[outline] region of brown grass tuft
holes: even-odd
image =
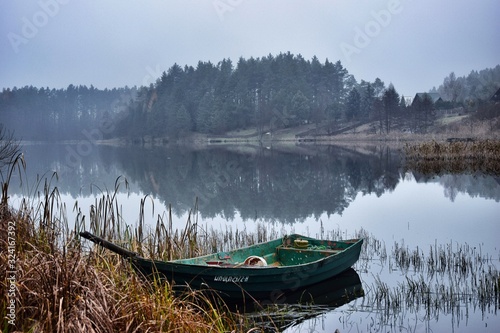
[[[408,144],[404,147],[405,161],[405,167],[410,170],[425,174],[440,174],[444,172],[459,173],[467,173],[480,172],[493,175],[500,175],[500,141],[494,140],[483,140],[475,141],[471,139],[467,140],[457,139],[450,142],[438,142],[434,141],[417,144]]]
[[[8,184],[4,184],[0,210],[0,267],[2,272],[15,275],[15,326],[5,322],[0,330],[4,332],[134,332],[216,332],[241,331],[240,317],[229,313],[223,305],[217,306],[207,297],[194,291],[182,297],[175,297],[168,283],[141,280],[126,260],[95,247],[88,251],[83,249],[79,238],[75,236],[84,223],[83,215],[73,231],[69,231],[65,215],[65,207],[61,203],[57,188],[50,188],[50,182],[46,182],[39,203],[30,205],[31,200],[23,200],[20,210],[9,209],[7,200]],[[140,250],[156,256],[168,249],[158,247],[164,237],[175,235],[171,240],[170,246],[179,248],[180,253],[192,254],[196,251],[191,220],[183,232],[171,232],[167,235],[158,232],[156,239],[151,235],[142,235],[140,228],[132,231],[118,227],[120,223],[117,213],[118,206],[114,195],[105,194],[92,209],[91,224],[93,229],[128,242],[129,247],[138,247],[138,239],[148,239],[149,248]],[[10,310],[8,297],[10,282],[6,276],[0,281],[0,316],[5,319]]]

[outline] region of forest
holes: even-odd
[[[4,89],[0,95],[0,122],[6,130],[14,134],[15,138],[22,140],[44,141],[89,140],[88,136],[95,132],[97,128],[103,139],[115,136],[115,125],[116,117],[124,112],[136,95],[136,88],[121,88],[100,90],[94,87],[78,86],[70,85],[65,89],[37,88],[30,85],[22,88]]]
[[[500,86],[500,64],[494,68],[471,72],[468,76],[457,77],[452,72],[438,88],[433,88],[429,92],[439,93],[446,102],[434,103],[429,94],[409,104],[406,96],[401,96],[392,84],[386,85],[379,77],[372,82],[362,80],[358,82],[339,61],[331,62],[327,59],[322,63],[314,56],[310,61],[288,52],[259,58],[239,59],[235,65],[229,58],[216,63],[198,61],[197,67],[173,65],[149,86],[116,88],[102,90],[92,87],[70,85],[65,89],[38,88],[30,86],[3,90],[0,95],[0,123],[15,133],[18,139],[52,141],[65,140],[121,138],[134,139],[147,137],[175,139],[193,132],[218,135],[247,128],[255,128],[259,133],[313,123],[330,135],[349,124],[372,123],[374,132],[387,133],[396,128],[417,133],[425,133],[434,124],[437,109],[462,107],[471,110],[486,102]]]

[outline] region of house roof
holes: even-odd
[[[431,98],[433,103],[437,102],[440,98],[442,101],[442,99],[439,93],[417,93],[415,96],[414,100],[418,97],[419,99],[423,99],[425,94],[426,94]]]

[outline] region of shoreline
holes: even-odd
[[[413,133],[406,130],[394,129],[387,133],[374,133],[374,123],[363,124],[356,127],[352,126],[341,133],[332,134],[322,133],[322,129],[313,124],[303,125],[291,128],[286,128],[271,130],[266,128],[262,129],[252,128],[225,133],[218,135],[194,132],[186,133],[182,138],[158,137],[148,136],[130,138],[120,137],[108,139],[91,139],[52,141],[18,141],[23,144],[30,145],[53,143],[58,144],[84,144],[115,146],[140,146],[147,147],[180,146],[197,148],[223,146],[243,146],[247,145],[260,147],[310,145],[334,145],[357,144],[374,145],[387,144],[396,146],[408,143],[439,142],[445,142],[449,139],[482,141],[487,140],[500,140],[500,127],[491,125],[495,123],[500,124],[500,115],[493,120],[472,122],[463,118],[435,128],[427,133]]]

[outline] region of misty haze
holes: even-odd
[[[499,304],[500,128],[499,2],[495,1],[416,1],[399,0],[307,2],[233,0],[124,2],[77,2],[64,0],[41,0],[27,3],[0,2],[0,172],[2,187],[0,206],[0,265],[5,276],[0,284],[2,332],[376,332],[496,332],[500,329]]]

